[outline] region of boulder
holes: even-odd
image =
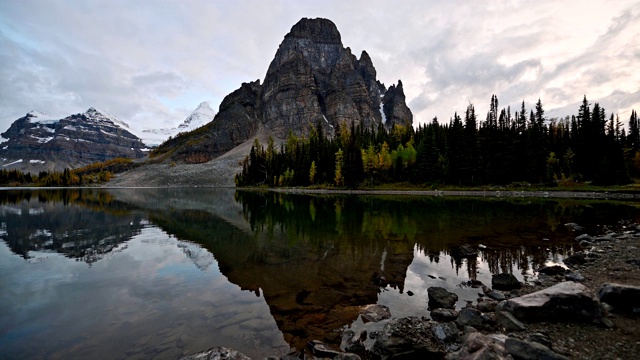
[[[608,284],[603,284],[598,293],[599,300],[608,304],[616,311],[620,312],[640,314],[640,287],[636,286],[613,283],[606,283]]]
[[[602,312],[600,304],[584,285],[568,281],[557,284],[546,289],[519,297],[509,299],[499,304],[496,311],[506,311],[511,313],[518,319],[522,321],[587,322],[591,322],[602,324]]]
[[[377,337],[371,350],[371,354],[376,358],[383,360],[402,357],[411,358],[429,358],[440,359],[444,357],[445,353],[444,347],[440,340],[434,334],[428,321],[413,316],[389,321],[384,327],[381,334]]]
[[[240,352],[223,347],[215,347],[208,350],[195,354],[187,356],[181,358],[181,360],[252,360]]]
[[[513,358],[507,350],[504,344],[481,333],[477,332],[472,332],[465,336],[461,349],[459,351],[451,353],[446,356],[447,360],[512,360]]]
[[[365,306],[361,309],[360,314],[365,322],[377,322],[382,320],[389,319],[391,316],[390,310],[387,306],[376,304],[371,304]]]
[[[470,326],[476,328],[481,328],[485,327],[485,322],[480,311],[476,309],[472,308],[464,308],[460,310],[458,318],[456,320],[457,325],[461,328],[463,328],[466,326]]]
[[[503,290],[511,290],[521,288],[522,284],[513,274],[505,273],[497,274],[492,276],[492,285],[494,289]]]
[[[459,297],[454,293],[450,292],[445,289],[441,287],[429,287],[427,290],[428,294],[429,308],[432,309],[442,308],[453,309]]]
[[[505,343],[506,348],[515,360],[536,360],[540,359],[551,360],[568,360],[568,358],[562,355],[556,353],[547,347],[537,342],[525,341],[513,338],[508,338]]]
[[[433,310],[432,310],[430,314],[433,320],[445,322],[455,320],[458,316],[459,315],[458,311],[453,310],[451,309],[437,308]]]

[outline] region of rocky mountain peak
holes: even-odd
[[[335,24],[330,20],[322,18],[311,19],[303,18],[291,28],[291,31],[285,36],[285,40],[290,39],[300,39],[309,41],[320,44],[335,44],[342,45],[341,40],[341,36]]]
[[[205,162],[223,154],[256,135],[262,129],[280,139],[285,139],[290,131],[297,135],[307,135],[312,127],[321,126],[327,135],[332,136],[336,127],[342,123],[360,125],[367,128],[376,127],[382,123],[390,127],[396,123],[412,126],[412,115],[405,102],[405,97],[400,82],[390,93],[376,78],[377,74],[371,58],[364,50],[359,59],[351,53],[351,49],[342,45],[340,33],[332,21],[320,18],[312,19],[303,18],[293,26],[281,43],[268,69],[262,84],[258,81],[246,83],[223,99],[214,120],[197,132],[188,133],[170,140],[160,146],[156,153],[172,152],[172,157],[189,162]]]
[[[72,168],[90,164],[97,161],[102,161],[117,157],[139,158],[144,156],[146,148],[139,138],[127,131],[128,125],[109,114],[91,107],[86,112],[63,117],[52,117],[36,111],[32,111],[13,122],[9,129],[2,134],[4,140],[0,149],[0,165],[4,168],[16,168],[27,172],[36,173],[43,170],[56,170],[60,171],[66,167]]]

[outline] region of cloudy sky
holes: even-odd
[[[497,95],[501,106],[518,107],[522,99],[529,105],[541,98],[549,117],[575,114],[583,95],[627,120],[632,108],[640,111],[640,2],[631,0],[547,1],[494,0],[488,1],[374,1],[370,0],[308,1],[118,0],[1,0],[0,8],[0,131],[6,130],[12,121],[33,109],[52,115],[67,115],[84,111],[91,106],[110,112],[136,129],[177,126],[201,101],[209,101],[215,110],[225,95],[238,88],[242,82],[264,79],[268,66],[285,34],[302,17],[323,17],[331,19],[341,32],[343,44],[357,54],[367,49],[378,72],[378,78],[388,86],[401,78],[416,122],[429,122],[434,116],[447,121],[455,111],[462,112],[471,101],[479,114],[486,114],[492,93]]]

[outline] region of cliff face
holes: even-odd
[[[145,156],[145,146],[138,138],[126,129],[127,125],[119,121],[110,115],[95,109],[91,108],[84,113],[72,115],[62,119],[54,119],[37,112],[31,112],[14,122],[6,132],[2,133],[2,137],[7,140],[0,144],[0,165],[4,168],[14,168],[34,173],[41,171],[62,170],[66,167],[73,168],[118,157],[137,158]]]
[[[412,113],[406,105],[401,83],[390,88],[390,93],[376,78],[376,71],[368,53],[363,51],[359,59],[343,46],[340,35],[334,23],[326,19],[303,19],[293,26],[280,45],[267,71],[263,84],[258,81],[244,84],[224,99],[214,120],[205,127],[171,140],[160,146],[156,154],[171,152],[173,157],[188,162],[202,162],[211,160],[254,136],[261,128],[283,140],[291,130],[296,135],[308,134],[311,128],[319,124],[323,126],[326,134],[333,134],[335,125],[343,123],[377,127],[381,123],[388,127],[394,124],[412,125]],[[392,120],[385,123],[384,119]]]

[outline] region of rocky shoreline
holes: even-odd
[[[622,221],[614,226],[602,226],[597,236],[587,235],[579,224],[564,224],[576,232],[576,252],[563,260],[563,265],[552,265],[541,268],[536,279],[530,283],[522,284],[512,274],[495,274],[491,286],[475,281],[465,284],[478,289],[478,298],[467,300],[466,308],[454,309],[458,296],[443,288],[433,287],[428,289],[429,313],[422,317],[407,317],[388,320],[392,316],[383,305],[370,305],[362,309],[362,318],[371,322],[386,321],[379,331],[344,331],[340,349],[315,341],[310,342],[308,347],[281,357],[268,358],[286,360],[320,358],[349,359],[433,358],[451,359],[634,359],[640,351],[640,224]],[[204,352],[188,356],[182,359],[249,359],[241,353],[218,346]]]

